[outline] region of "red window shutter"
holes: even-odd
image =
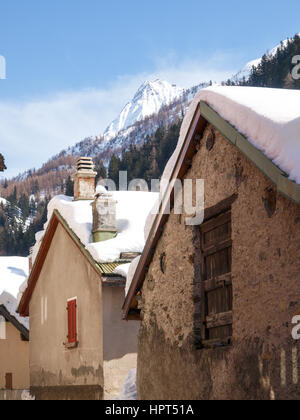
[[[68,301],[67,309],[68,313],[68,343],[72,344],[77,342],[77,302],[75,298],[74,300],[72,300]]]

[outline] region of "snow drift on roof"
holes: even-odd
[[[126,297],[128,293],[137,268],[141,258],[141,255],[133,260],[129,266],[126,278],[125,295]]]
[[[92,243],[92,209],[91,205],[92,201],[76,201],[74,202],[72,198],[64,196],[57,196],[52,199],[48,206],[48,220],[45,226],[46,229],[54,210],[58,210],[61,215],[65,220],[95,260],[100,263],[113,262],[119,259],[122,252],[142,252],[145,244],[144,235],[144,229],[146,218],[157,198],[158,194],[154,193],[127,191],[117,191],[112,193],[113,198],[117,201],[117,224],[118,234],[116,238],[104,242],[96,243]],[[37,242],[33,251],[33,257],[35,258],[38,252],[44,233],[44,232],[37,234]]]
[[[113,262],[120,258],[120,254],[123,252],[142,252],[145,245],[144,228],[147,216],[157,199],[158,195],[157,193],[123,191],[125,192],[114,192],[113,196],[117,201],[117,225],[118,233],[117,237],[108,241],[88,244],[86,248],[91,254],[94,259],[99,262]]]
[[[300,184],[300,167],[299,163],[300,153],[300,90],[294,90],[244,87],[213,87],[201,91],[196,97],[197,103],[201,100],[207,103],[226,120],[228,121],[258,149],[260,150],[279,167],[289,175],[290,179]]]
[[[8,292],[16,298],[17,297],[20,285],[25,281],[29,273],[29,265],[28,258],[18,257],[0,257],[0,294],[3,292]]]
[[[113,273],[114,274],[116,274],[125,278],[127,278],[129,269],[131,264],[129,263],[125,264],[122,264],[117,267],[116,268]]]

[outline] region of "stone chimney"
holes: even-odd
[[[95,178],[97,174],[94,170],[94,166],[92,158],[86,157],[81,157],[77,159],[77,172],[73,175],[74,183],[74,201],[83,200],[93,200],[95,192]]]
[[[93,218],[93,238],[94,242],[100,242],[108,240],[113,238],[117,236],[116,208],[117,201],[114,200],[113,196],[102,187],[98,187],[96,192],[95,199],[92,204]]]

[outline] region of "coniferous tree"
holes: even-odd
[[[108,178],[114,181],[116,185],[117,189],[118,188],[119,182],[119,174],[121,167],[121,160],[116,155],[112,155],[109,166],[108,173]]]
[[[65,195],[68,196],[73,197],[74,195],[74,182],[71,177],[72,176],[68,176],[68,177],[65,184]]]

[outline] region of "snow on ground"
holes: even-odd
[[[16,298],[21,284],[25,281],[29,274],[29,265],[28,258],[18,257],[0,257],[0,294],[5,291],[11,294]]]
[[[137,370],[135,369],[131,369],[133,370],[130,370],[125,380],[119,395],[114,399],[117,400],[136,400],[138,399],[137,390],[137,386],[136,382]]]
[[[58,210],[61,215],[86,247],[96,262],[113,262],[119,259],[122,252],[142,252],[145,244],[144,233],[144,229],[146,218],[158,197],[158,193],[151,193],[139,191],[117,191],[111,193],[113,198],[117,201],[117,225],[118,233],[117,237],[104,242],[92,243],[92,209],[91,205],[92,201],[78,201],[74,202],[72,198],[64,196],[57,196],[52,199],[48,206],[48,224],[54,210]],[[37,241],[33,251],[33,259],[37,255],[44,233],[40,231],[36,236]]]
[[[29,390],[25,390],[23,392],[22,391],[21,400],[26,401],[26,400],[29,401],[35,401],[35,397],[34,397],[31,395]]]

